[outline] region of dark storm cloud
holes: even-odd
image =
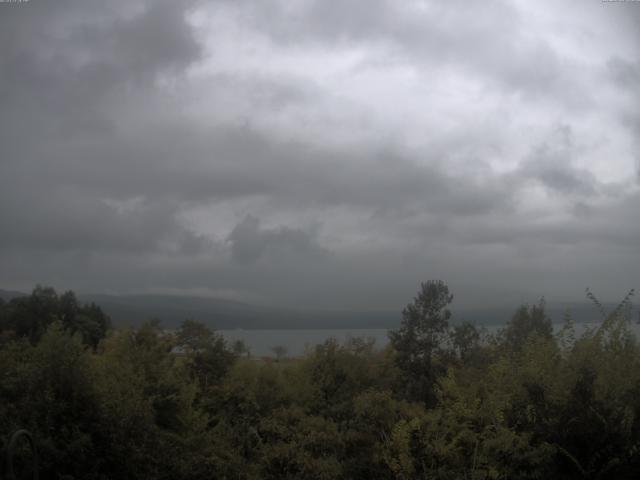
[[[265,255],[276,255],[280,253],[293,253],[304,257],[325,253],[316,243],[312,235],[308,232],[283,226],[271,229],[262,228],[258,217],[248,216],[235,226],[229,235],[228,240],[232,246],[231,251],[233,260],[243,264],[256,262]]]
[[[640,134],[637,31],[631,20],[640,9],[585,5],[565,1],[526,6],[517,2],[347,1],[343,2],[227,1],[194,3],[180,1],[32,2],[0,5],[0,225],[0,287],[26,287],[40,281],[85,290],[137,291],[155,288],[222,291],[279,303],[400,306],[421,279],[444,276],[471,298],[480,298],[492,288],[540,294],[540,285],[570,293],[572,284],[606,268],[619,268],[619,286],[637,279],[637,261],[623,257],[637,253],[639,233],[633,221],[638,190],[625,176]]]
[[[393,210],[420,205],[436,213],[472,214],[503,208],[505,197],[512,193],[497,182],[491,187],[445,171],[443,165],[419,165],[412,159],[393,152],[354,152],[313,148],[300,143],[273,141],[247,128],[223,128],[210,132],[198,131],[199,127],[194,125],[192,132],[163,129],[147,135],[143,128],[133,137],[125,135],[77,144],[70,142],[53,145],[45,162],[32,165],[22,164],[6,172],[23,185],[32,184],[34,190],[46,183],[80,185],[84,189],[105,197],[127,198],[140,195],[156,201],[171,199],[191,203],[196,203],[255,195],[267,195],[278,201],[312,205],[350,205]],[[34,194],[33,201],[46,200]]]
[[[112,9],[100,7],[100,2],[59,2],[54,6],[37,2],[23,8],[5,9],[1,18],[0,39],[5,50],[1,58],[0,93],[3,108],[1,136],[2,150],[0,169],[3,179],[0,210],[1,223],[10,226],[0,240],[2,246],[59,250],[94,249],[154,250],[157,244],[169,239],[193,247],[199,240],[196,236],[180,227],[173,218],[177,207],[166,201],[129,212],[119,212],[105,201],[128,175],[132,166],[123,160],[114,128],[118,119],[105,115],[110,97],[130,88],[153,89],[157,75],[179,71],[198,58],[201,51],[185,21],[185,2],[154,2],[125,17],[127,2],[113,3]],[[111,178],[103,176],[106,170],[112,172]]]
[[[0,218],[5,226],[3,234],[0,238],[0,248],[18,248],[51,251],[101,251],[148,252],[163,249],[170,253],[174,251],[197,251],[210,247],[208,240],[182,227],[174,218],[178,207],[168,202],[147,203],[137,199],[119,205],[106,199],[95,198],[95,192],[73,188],[59,188],[47,191],[45,197],[39,197],[37,190],[19,189],[9,186],[0,195]],[[42,187],[37,188],[44,193]]]
[[[115,2],[106,7],[99,2],[63,2],[37,2],[23,7],[4,9],[0,21],[0,39],[4,51],[0,61],[0,100],[3,106],[2,127],[2,142],[14,146],[5,160],[11,162],[37,161],[32,157],[39,156],[42,163],[51,153],[46,142],[58,143],[85,136],[108,136],[117,126],[117,115],[109,115],[112,101],[152,90],[159,76],[179,73],[200,56],[200,48],[185,20],[185,2],[160,1],[129,11],[137,3]],[[24,152],[15,150],[23,146]]]
[[[104,74],[104,81],[142,79],[167,70],[180,70],[199,57],[202,51],[185,19],[189,3],[183,1],[131,2],[117,1],[108,3],[93,1],[82,2],[65,0],[56,2],[37,2],[31,5],[4,9],[2,18],[3,65],[6,69],[3,75],[3,84],[17,87],[20,79],[25,89],[47,85],[56,80],[62,83],[77,82],[98,73]],[[106,83],[95,82],[87,87],[98,90]],[[32,94],[44,95],[48,92],[28,90]]]

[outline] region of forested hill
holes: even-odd
[[[221,299],[191,296],[161,295],[129,295],[81,294],[77,296],[81,302],[98,304],[110,317],[115,326],[137,326],[150,319],[158,319],[167,328],[176,328],[184,319],[191,318],[200,321],[215,329],[340,329],[356,329],[395,328],[399,322],[400,308],[390,311],[360,311],[277,308]],[[453,321],[465,320],[480,325],[503,325],[513,316],[513,306],[471,309],[456,309],[454,301],[453,312]],[[547,305],[547,313],[554,322],[562,322],[566,311],[570,311],[575,322],[595,322],[600,320],[599,312],[589,302],[553,303]],[[0,290],[0,298],[5,300],[28,294],[16,291]],[[609,311],[616,307],[612,304],[603,304],[604,308]]]

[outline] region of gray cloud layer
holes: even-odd
[[[489,1],[483,3],[380,0],[330,3],[313,0],[223,1],[31,2],[0,5],[0,287],[26,289],[38,281],[85,291],[175,291],[207,293],[270,303],[357,308],[398,308],[411,297],[420,279],[443,277],[468,304],[576,297],[586,285],[615,298],[638,283],[640,232],[636,211],[640,201],[640,35],[640,3]]]

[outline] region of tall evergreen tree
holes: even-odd
[[[402,322],[400,328],[389,333],[389,337],[396,354],[396,364],[404,374],[404,388],[411,399],[425,402],[428,406],[433,404],[435,400],[434,391],[434,384],[438,376],[443,370],[436,357],[441,353],[448,329],[451,312],[447,307],[453,301],[453,296],[449,291],[448,287],[442,280],[433,280],[422,283],[417,295],[412,302],[407,305],[402,313]]]

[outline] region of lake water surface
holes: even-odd
[[[218,330],[229,342],[241,340],[248,346],[252,355],[257,356],[274,356],[272,349],[276,346],[285,346],[288,356],[299,356],[304,354],[306,350],[324,342],[330,338],[334,338],[342,344],[350,338],[374,338],[376,348],[384,348],[388,342],[388,329],[311,329],[253,330],[235,329],[233,330]],[[597,327],[597,323],[575,323],[576,336],[580,335],[586,328]],[[505,325],[491,325],[482,327],[489,333],[494,333]],[[636,335],[640,335],[640,326],[636,323],[631,323],[631,328]],[[556,331],[563,327],[563,323],[553,324]]]

